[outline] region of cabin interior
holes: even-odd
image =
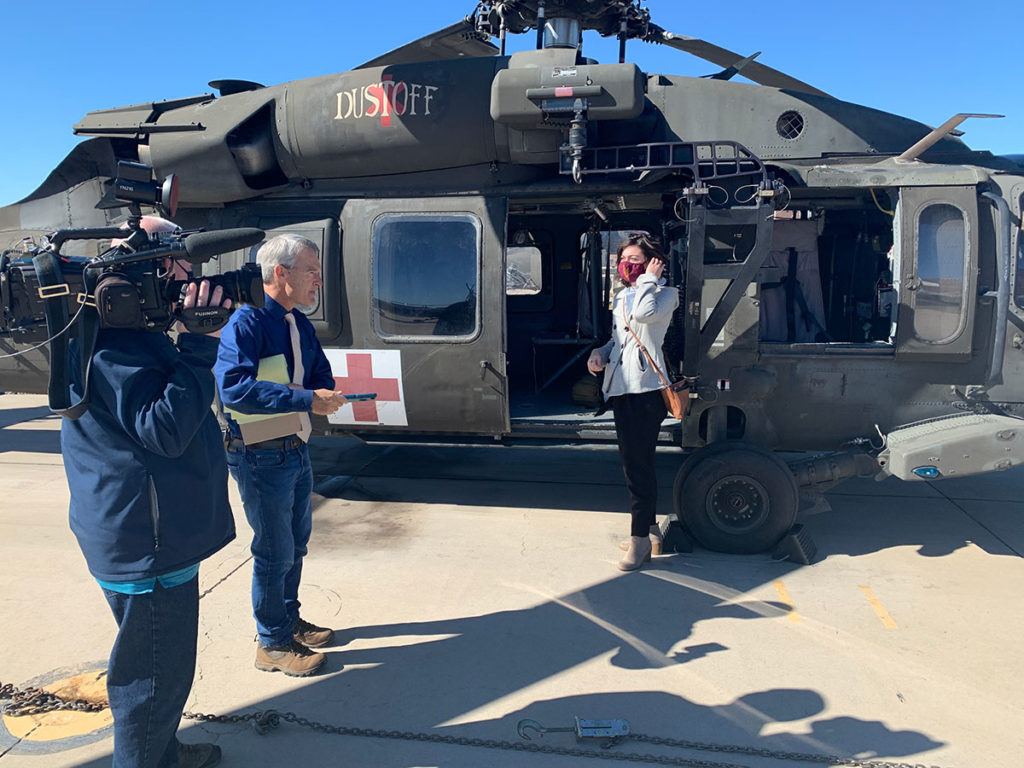
[[[621,286],[615,273],[616,248],[629,233],[643,231],[671,241],[672,285],[684,285],[687,225],[659,200],[619,198],[602,207],[601,215],[574,205],[563,210],[543,201],[514,203],[509,213],[506,270],[507,365],[512,425],[538,420],[588,422],[597,408],[595,380],[587,374],[586,360],[591,349],[609,339],[611,297]],[[761,354],[826,352],[825,346],[859,347],[859,351],[891,355],[897,305],[892,266],[896,191],[832,188],[827,194],[795,194],[784,210],[776,213],[770,253],[757,277],[760,306],[758,345]],[[743,261],[753,245],[753,227],[739,225],[707,227],[704,264],[725,264]],[[681,317],[675,317],[664,346],[671,373],[678,373],[682,340]]]

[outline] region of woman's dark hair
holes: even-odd
[[[667,261],[661,249],[660,241],[654,236],[644,233],[632,233],[625,238],[619,246],[617,250],[616,267],[617,272],[618,266],[622,259],[622,255],[625,249],[631,246],[638,246],[644,255],[647,262],[654,258],[659,259],[663,261]],[[625,281],[619,281],[626,285]]]

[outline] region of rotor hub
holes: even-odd
[[[649,10],[640,7],[639,0],[605,0],[601,3],[590,0],[482,0],[473,15],[478,30],[491,35],[497,35],[503,21],[506,32],[517,34],[537,28],[540,23],[551,27],[556,20],[574,21],[578,26],[577,31],[593,30],[604,36],[618,35],[625,23],[628,38],[643,38],[648,32],[650,17]]]

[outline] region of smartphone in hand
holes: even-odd
[[[344,394],[345,398],[349,401],[357,401],[372,400],[377,398],[377,393],[362,393],[358,394]]]

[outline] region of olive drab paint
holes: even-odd
[[[758,61],[662,29],[631,3],[562,0],[546,12],[560,35],[535,49],[502,56],[494,44],[504,17],[507,33],[535,33],[540,4],[520,0],[511,16],[500,2],[483,2],[471,18],[345,72],[268,86],[232,80],[220,92],[90,112],[74,128],[87,137],[28,200],[0,209],[0,248],[20,252],[21,242],[63,227],[109,227],[124,211],[96,208],[121,159],[136,159],[180,180],[179,224],[186,228],[252,227],[307,236],[320,246],[324,287],[309,313],[341,387],[379,395],[313,425],[327,434],[354,434],[366,440],[614,444],[614,425],[572,399],[584,381],[588,351],[608,339],[616,246],[631,231],[660,237],[669,260],[666,289],[681,292],[665,351],[673,374],[691,381],[690,410],[682,421],[666,420],[659,441],[684,449],[672,497],[676,510],[706,546],[727,551],[759,551],[775,545],[801,505],[846,476],[888,473],[913,481],[999,470],[1024,462],[1024,274],[1018,274],[1024,177],[1020,160],[971,149],[950,126],[985,115],[958,115],[940,129],[842,100]],[[584,28],[659,43],[709,58],[722,71],[706,79],[644,72],[632,62],[598,64],[573,45]],[[39,350],[0,360],[0,389],[44,392],[48,357]],[[203,267],[226,272],[252,259],[249,251],[235,251]],[[828,452],[784,463],[777,451]],[[97,256],[96,245],[68,243],[74,255]],[[731,80],[739,67],[752,84]]]

